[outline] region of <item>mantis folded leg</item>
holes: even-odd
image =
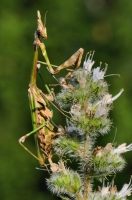
[[[40,161],[39,158],[33,154],[30,150],[23,145],[24,142],[26,138],[35,133],[45,126],[47,124],[43,124],[34,130],[21,137],[19,140],[19,144],[29,153],[41,163],[41,159]]]

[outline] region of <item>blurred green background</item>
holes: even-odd
[[[113,126],[110,133],[100,140],[98,145],[104,145],[108,142],[112,142],[117,128],[117,133],[115,141],[118,145],[125,142],[128,144],[132,142],[132,104],[132,47],[132,2],[128,0],[66,0],[39,0],[35,1],[31,0],[0,0],[0,64],[1,68],[0,73],[0,147],[0,199],[5,200],[30,200],[28,199],[36,200],[49,199],[54,200],[59,198],[55,197],[46,189],[45,178],[49,175],[43,171],[36,170],[35,167],[39,166],[36,160],[29,155],[18,143],[18,139],[23,135],[32,130],[28,98],[27,93],[33,58],[33,44],[34,32],[36,28],[36,12],[38,9],[41,11],[42,19],[46,11],[48,11],[47,18],[48,39],[45,42],[51,63],[58,65],[62,63],[81,47],[85,49],[83,61],[87,52],[91,50],[95,50],[94,60],[96,61],[95,66],[97,67],[102,60],[102,67],[105,67],[105,63],[109,64],[107,74],[120,74],[122,77],[115,76],[106,78],[109,84],[110,93],[116,95],[122,87],[125,91],[118,100],[114,101],[114,108],[111,112],[111,116],[113,120]],[[129,152],[124,155],[128,163],[124,171],[116,176],[115,183],[120,190],[123,183],[128,183],[132,172],[132,152]],[[47,73],[46,69],[43,67],[42,72],[46,82],[51,83],[55,81]],[[36,154],[33,138],[31,136],[25,144]],[[54,120],[59,123],[57,118]]]

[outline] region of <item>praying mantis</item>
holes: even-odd
[[[39,11],[37,11],[37,17],[38,15],[37,24],[37,29],[34,36],[34,58],[32,70],[31,75],[28,92],[31,115],[33,129],[34,130],[29,133],[23,136],[19,139],[19,144],[28,152],[35,158],[39,161],[40,166],[44,166],[47,168],[46,162],[48,161],[51,168],[53,165],[53,160],[52,162],[53,152],[53,147],[54,139],[58,134],[54,131],[54,127],[51,121],[53,114],[49,107],[50,107],[50,103],[54,100],[54,96],[47,85],[45,84],[46,89],[48,93],[49,94],[45,94],[37,87],[36,82],[37,69],[38,59],[38,51],[39,47],[45,60],[45,63],[47,67],[50,74],[53,75],[58,73],[63,69],[73,66],[75,71],[80,65],[83,53],[84,50],[81,48],[76,52],[65,62],[61,65],[56,68],[56,70],[53,69],[53,65],[51,65],[46,51],[45,45],[40,39],[41,36],[43,39],[47,39],[47,30],[44,21],[44,25],[41,19],[41,16]],[[37,151],[37,156],[35,155],[23,144],[26,138],[32,135],[33,134],[35,139]],[[46,16],[45,14],[45,18],[46,20]]]

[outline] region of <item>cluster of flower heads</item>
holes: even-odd
[[[109,112],[112,108],[113,101],[119,97],[123,91],[123,88],[114,98],[108,91],[108,84],[104,79],[107,68],[101,69],[101,64],[98,68],[93,68],[94,63],[93,58],[94,52],[87,55],[82,68],[80,68],[75,71],[68,77],[64,78],[60,78],[59,82],[62,87],[60,92],[56,97],[56,102],[62,110],[68,112],[70,116],[67,120],[67,126],[65,129],[59,126],[58,131],[60,135],[55,140],[54,145],[54,149],[56,153],[63,156],[65,154],[71,158],[75,158],[79,166],[79,170],[75,171],[66,168],[63,161],[59,161],[58,165],[53,166],[54,170],[52,170],[53,174],[49,180],[47,180],[48,186],[51,191],[59,196],[61,194],[70,196],[71,198],[62,196],[64,197],[61,199],[73,199],[108,200],[121,200],[121,199],[125,200],[127,196],[130,196],[132,189],[131,183],[125,185],[118,193],[116,187],[111,184],[104,186],[97,191],[93,192],[91,184],[95,178],[102,181],[110,175],[115,174],[123,169],[126,163],[120,154],[132,150],[132,144],[127,146],[125,142],[117,147],[113,144],[109,143],[104,147],[99,146],[95,146],[97,136],[107,134],[110,129],[112,123],[109,117]]]
[[[114,185],[114,180],[110,183],[105,184],[105,180],[104,182],[103,180],[102,187],[98,186],[98,190],[97,191],[93,191],[90,189],[86,195],[86,197],[84,197],[84,186],[82,177],[75,171],[67,169],[64,164],[64,161],[60,160],[61,161],[57,163],[59,164],[55,164],[52,169],[53,174],[50,179],[47,180],[48,187],[52,192],[53,193],[59,196],[61,196],[62,199],[69,200],[73,199],[80,200],[85,200],[83,199],[90,200],[126,200],[128,196],[130,196],[132,191],[131,178],[129,184],[124,184],[121,190],[119,192],[117,189],[116,185]]]
[[[63,83],[61,92],[57,95],[56,100],[58,104],[62,109],[69,108],[69,112],[73,120],[71,120],[70,124],[81,130],[79,131],[84,133],[84,135],[96,136],[100,133],[101,134],[105,134],[110,130],[111,122],[111,121],[108,116],[110,110],[112,106],[113,101],[117,99],[121,94],[123,92],[123,88],[116,96],[112,97],[112,95],[108,93],[108,85],[104,78],[107,69],[107,65],[102,71],[101,66],[93,69],[92,68],[94,61],[92,60],[93,56],[93,52],[92,54],[90,53],[89,57],[85,59],[83,66],[83,68],[79,68],[79,69],[73,72],[72,77],[70,77],[70,79],[65,80],[65,82],[67,81],[63,88]],[[63,82],[64,82],[64,78],[63,77]],[[68,86],[66,87],[65,87],[66,84]]]
[[[126,197],[131,195],[132,189],[131,180],[129,184],[124,184],[124,185],[120,191],[117,191],[117,187],[115,186],[113,180],[111,184],[107,184],[107,186],[103,183],[102,189],[101,187],[98,187],[98,190],[100,191],[91,193],[90,198],[90,200],[113,200],[111,199],[118,200],[126,200]]]

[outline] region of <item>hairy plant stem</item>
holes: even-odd
[[[83,200],[83,198],[80,194],[76,194],[77,199],[79,200]]]
[[[88,157],[88,139],[86,138],[84,145],[84,159],[87,159]]]
[[[84,167],[84,195],[83,199],[86,200],[88,200],[89,189],[90,187],[90,182],[87,172],[87,171]],[[86,138],[84,145],[84,159],[86,160],[88,157],[88,139]]]
[[[87,174],[85,172],[84,175],[84,195],[83,200],[88,200],[88,196],[90,188],[90,180]]]

